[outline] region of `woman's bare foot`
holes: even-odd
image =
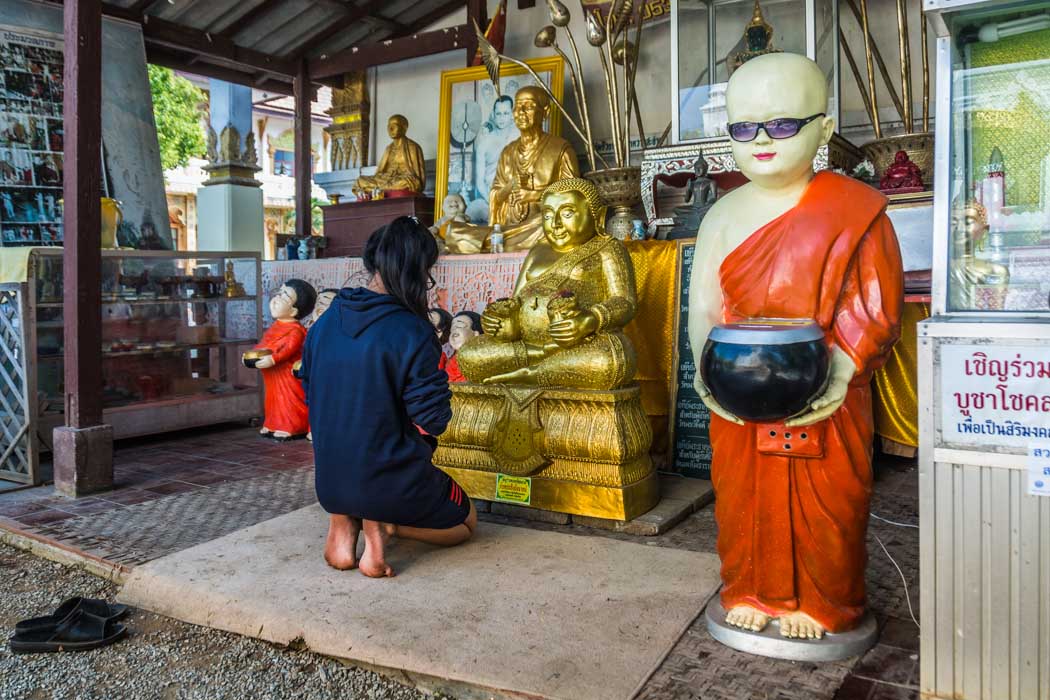
[[[750,606],[744,605],[739,605],[729,610],[726,616],[726,623],[749,631],[760,632],[765,628],[770,620],[770,616]]]
[[[326,562],[335,569],[342,570],[354,569],[357,565],[356,552],[361,525],[360,519],[344,515],[332,514],[330,518],[330,523],[324,555]]]
[[[363,523],[363,529],[366,545],[359,566],[360,571],[367,576],[376,578],[391,577],[395,575],[393,570],[385,561],[385,546],[389,537],[393,534],[391,525],[365,519]]]
[[[820,639],[824,636],[825,630],[815,619],[803,612],[794,612],[778,617],[781,635],[785,637],[803,639]]]

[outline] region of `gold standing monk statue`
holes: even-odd
[[[579,177],[578,158],[567,140],[543,131],[543,123],[549,117],[551,106],[548,96],[538,87],[526,86],[515,94],[513,117],[521,135],[502,149],[489,195],[490,226],[483,226],[455,223],[449,226],[445,241],[450,253],[471,254],[489,250],[489,237],[495,225],[500,225],[504,238],[504,252],[530,249],[545,236],[540,215],[540,198],[546,187],[559,180]]]
[[[388,119],[387,132],[392,141],[385,150],[374,175],[359,177],[352,191],[360,198],[363,194],[367,197],[375,190],[381,190],[388,196],[399,196],[422,192],[426,181],[425,166],[422,149],[418,144],[407,137],[408,120],[400,114],[395,114]]]
[[[519,273],[513,299],[497,301],[488,307],[481,318],[485,334],[474,339],[460,350],[460,368],[469,381],[594,389],[617,389],[634,378],[635,354],[622,329],[634,316],[637,308],[634,272],[628,252],[621,242],[606,235],[604,226],[606,208],[596,188],[587,180],[576,178],[557,181],[546,189],[539,204],[544,239],[532,248]]]
[[[541,509],[622,521],[632,519],[655,506],[659,491],[649,452],[653,435],[635,383],[636,355],[622,329],[637,313],[634,267],[623,243],[605,234],[604,225],[606,208],[593,183],[575,177],[550,184],[535,203],[544,236],[524,260],[512,298],[492,302],[481,317],[484,333],[468,341],[457,353],[459,367],[470,383],[453,385],[453,418],[433,460],[452,475],[471,497],[492,500],[513,500]]]

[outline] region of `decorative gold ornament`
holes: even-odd
[[[371,176],[360,176],[352,191],[358,195],[376,190],[383,192],[391,191],[422,192],[426,181],[425,165],[422,150],[418,144],[407,137],[409,122],[403,115],[395,114],[388,121],[388,134],[392,140],[384,152],[375,174]]]
[[[332,119],[332,124],[324,128],[331,138],[330,153],[331,166],[333,171],[360,167],[364,165],[368,153],[370,124],[369,123],[370,103],[368,98],[367,75],[364,70],[347,73],[343,79],[343,87],[332,90],[332,105],[328,112]]]
[[[224,279],[225,283],[224,293],[227,298],[236,298],[246,296],[246,293],[242,283],[236,280],[234,273],[234,263],[228,260],[225,267]]]
[[[745,50],[733,55],[730,65],[730,73],[738,68],[745,62],[758,56],[770,53],[778,53],[782,51],[773,46],[773,27],[765,20],[758,0],[755,0],[752,18],[744,30],[743,39]]]
[[[217,137],[214,129],[209,124],[207,139],[207,156],[209,163],[203,168],[210,176],[203,184],[237,184],[260,187],[261,183],[254,179],[254,174],[262,169],[257,164],[257,153],[254,133],[250,130],[244,140],[244,146],[242,150],[240,131],[232,124],[228,124]]]

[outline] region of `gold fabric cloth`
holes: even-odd
[[[634,319],[624,329],[633,344],[637,357],[636,379],[641,388],[642,406],[649,417],[666,416],[670,413],[670,394],[674,345],[677,340],[674,318],[677,304],[675,289],[677,261],[677,241],[646,240],[648,241],[625,241],[635,269],[638,304],[638,311]]]
[[[873,404],[876,433],[880,436],[901,444],[913,447],[918,447],[917,368],[917,323],[929,317],[929,306],[924,303],[905,303],[902,314],[900,339],[895,345],[885,366],[874,374],[874,389]]]

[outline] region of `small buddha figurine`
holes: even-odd
[[[449,253],[472,254],[488,249],[490,235],[495,225],[502,227],[504,253],[530,249],[544,237],[544,225],[540,213],[540,198],[547,187],[556,181],[580,176],[576,154],[567,140],[543,131],[543,124],[550,114],[551,104],[545,92],[535,85],[519,89],[515,96],[513,117],[521,135],[502,149],[489,195],[489,226],[478,226],[462,223],[450,223],[444,239]]]
[[[950,309],[960,311],[977,309],[977,285],[989,285],[1001,288],[1004,293],[1008,285],[1010,276],[1008,267],[998,263],[977,258],[974,251],[981,246],[989,229],[986,209],[978,202],[971,200],[964,203],[957,201],[953,207],[951,219],[952,251],[950,268],[949,295]]]
[[[225,268],[224,278],[225,296],[228,298],[235,298],[245,296],[246,294],[243,284],[236,280],[234,273],[234,265],[232,261],[227,261]]]
[[[442,216],[428,229],[439,239],[444,240],[446,231],[448,226],[451,222],[464,223],[469,224],[469,220],[466,215],[467,205],[463,197],[457,193],[452,193],[445,197],[442,204]]]
[[[689,183],[685,199],[686,204],[675,208],[674,213],[675,225],[667,235],[667,240],[695,237],[703,218],[714,204],[717,198],[717,185],[708,175],[708,164],[701,153],[694,164],[694,177]]]
[[[625,245],[607,234],[604,227],[606,207],[594,185],[582,178],[563,179],[547,187],[538,205],[545,239],[533,247],[523,262],[512,299],[499,300],[488,306],[480,319],[484,334],[472,339],[457,353],[460,369],[472,383],[513,384],[603,390],[620,389],[632,380],[637,366],[633,346],[621,330],[635,315],[637,308],[634,269]]]
[[[448,374],[449,382],[456,383],[467,382],[466,378],[460,370],[458,362],[458,352],[467,342],[483,333],[481,322],[481,316],[475,312],[469,311],[461,311],[452,317],[448,342],[451,353],[446,356],[440,367]]]
[[[309,283],[299,279],[288,279],[269,301],[269,310],[275,322],[265,331],[255,350],[269,350],[270,354],[255,361],[254,368],[261,370],[265,389],[265,415],[260,434],[282,440],[305,436],[309,433],[308,413],[302,384],[293,375],[293,366],[301,359],[303,346],[307,332],[300,321],[313,311],[317,293]]]
[[[731,55],[729,63],[729,70],[731,74],[747,61],[758,56],[781,51],[773,46],[774,28],[765,20],[758,0],[755,0],[752,18],[745,28],[742,40],[736,45],[743,47],[740,51]]]
[[[920,191],[923,187],[922,171],[909,157],[905,151],[899,150],[895,155],[894,163],[887,168],[879,184],[879,188],[884,191],[889,192],[905,189],[913,190],[917,187]]]
[[[368,198],[366,194],[379,190],[385,196],[402,196],[423,191],[426,182],[425,165],[421,147],[406,136],[409,123],[405,117],[396,113],[388,121],[387,132],[392,140],[384,152],[374,175],[359,177],[352,190],[359,198]]]

